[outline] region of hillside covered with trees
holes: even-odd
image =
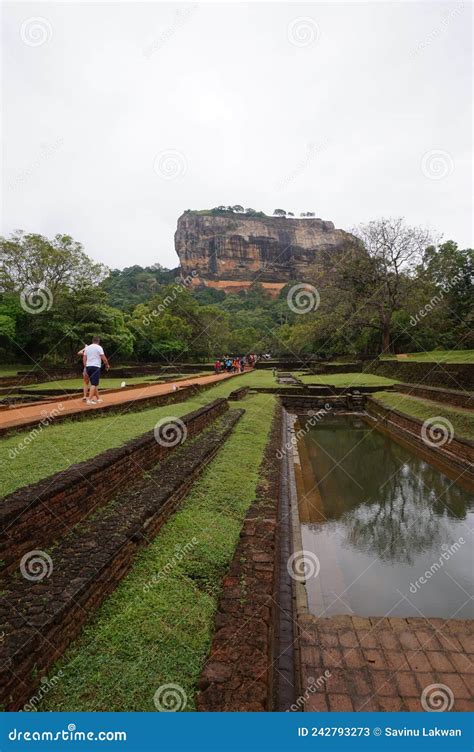
[[[350,255],[321,282],[316,269],[305,279],[288,283],[275,300],[267,295],[257,280],[248,291],[232,295],[208,288],[196,288],[180,278],[179,269],[167,270],[158,264],[148,267],[134,266],[114,271],[92,261],[80,244],[67,235],[57,235],[52,239],[19,231],[1,241],[0,296],[0,357],[3,362],[47,361],[57,363],[73,362],[78,348],[98,332],[114,363],[129,361],[207,360],[224,353],[270,352],[274,355],[332,357],[344,355],[373,357],[383,352],[414,352],[440,348],[460,350],[474,347],[472,331],[473,250],[461,248],[452,240],[434,244],[425,230],[409,226],[401,219],[381,219],[355,229],[366,253],[356,257]],[[294,287],[306,284],[311,295],[317,289],[317,304],[299,309],[294,304]]]

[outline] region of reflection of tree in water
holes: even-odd
[[[328,520],[340,520],[349,544],[383,560],[411,564],[414,556],[431,549],[441,550],[443,543],[452,544],[449,519],[463,520],[474,501],[469,494],[416,455],[380,433],[349,429],[346,424],[346,430],[316,431],[309,453],[318,478]],[[337,462],[341,462],[344,469],[337,467]],[[310,525],[316,531],[318,526]]]

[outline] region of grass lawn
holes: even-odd
[[[8,365],[0,365],[0,377],[13,376],[17,374],[19,370],[28,370],[28,366],[19,364],[17,365],[12,364]]]
[[[322,374],[318,375],[297,373],[295,374],[304,384],[326,384],[339,387],[358,386],[387,386],[399,383],[392,379],[368,373],[363,373],[355,372],[353,373],[329,374]]]
[[[27,386],[26,389],[37,391],[54,389],[68,391],[78,389],[82,389],[83,383],[82,377],[81,378],[71,379],[56,380]],[[158,377],[149,377],[141,376],[139,377],[123,378],[107,377],[101,378],[100,385],[103,389],[110,388],[119,388],[124,381],[128,385],[143,383],[149,379],[158,379]]]
[[[381,359],[386,360],[397,360],[401,362],[427,362],[450,363],[474,363],[474,350],[455,350],[451,351],[437,350],[427,352],[411,353],[407,353],[407,357],[393,356],[381,356]]]
[[[440,416],[450,421],[453,427],[456,436],[474,440],[474,414],[472,411],[441,404],[437,402],[416,397],[396,392],[377,392],[372,395],[387,408],[392,408],[423,421],[435,417]]]
[[[9,452],[21,446],[21,442],[31,433],[31,429],[7,435],[0,439],[0,497],[10,493],[16,489],[39,480],[67,468],[71,465],[88,459],[110,448],[120,446],[128,440],[153,428],[159,418],[170,416],[180,416],[197,408],[219,397],[225,397],[240,384],[240,380],[231,379],[223,382],[187,401],[133,413],[97,416],[90,420],[76,421],[71,420],[49,425],[45,428],[26,446],[16,455],[10,458]]]
[[[154,694],[164,684],[175,683],[183,689],[188,700],[183,710],[193,710],[196,684],[210,646],[221,578],[226,572],[238,540],[243,518],[255,495],[259,468],[267,441],[275,404],[275,397],[267,394],[249,395],[242,404],[246,411],[217,455],[204,472],[178,510],[164,526],[152,544],[139,554],[132,570],[102,606],[64,656],[51,671],[51,677],[61,669],[64,675],[38,706],[40,711],[155,711]],[[177,562],[176,551],[197,538],[197,544]],[[152,579],[170,563],[169,572],[154,585]]]

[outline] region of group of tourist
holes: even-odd
[[[216,360],[214,364],[214,370],[216,374],[227,372],[228,373],[242,373],[245,369],[246,365],[251,368],[256,364],[256,356],[253,354],[243,356],[224,356]]]
[[[109,362],[100,343],[100,337],[94,336],[90,345],[86,345],[76,354],[82,358],[83,368],[83,401],[89,404],[98,404],[104,401],[100,398],[98,390],[102,368],[109,369]],[[216,360],[214,367],[215,374],[226,373],[242,373],[246,367],[253,368],[257,361],[257,357],[254,353],[244,356],[224,356]]]

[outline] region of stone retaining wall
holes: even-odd
[[[444,387],[451,389],[471,389],[474,382],[474,364],[438,364],[431,362],[373,361],[365,365],[361,370],[401,381],[421,385]]]
[[[432,387],[414,384],[396,384],[396,390],[410,394],[422,398],[453,405],[466,409],[474,409],[474,394],[471,392],[450,390],[437,387]]]
[[[88,513],[106,503],[120,486],[166,457],[174,450],[174,446],[167,447],[157,443],[152,430],[119,446],[29,486],[24,487],[4,498],[0,507],[0,558],[8,568],[14,566],[25,552],[49,545],[68,530]],[[203,407],[182,417],[182,422],[189,438],[193,437],[229,408],[225,399],[218,399]]]
[[[235,390],[234,390],[229,394],[228,399],[230,401],[238,401],[246,397],[250,390],[250,387],[241,387]]]
[[[75,528],[49,552],[51,564],[44,577],[27,579],[15,572],[3,579],[0,612],[4,635],[0,645],[2,656],[0,663],[0,702],[9,710],[18,710],[31,698],[41,679],[79,633],[82,627],[130,569],[139,548],[150,543],[207,464],[216,454],[244,411],[232,409],[193,442],[188,440],[176,451],[130,486],[123,488],[122,484],[111,502]]]
[[[197,705],[198,711],[257,711],[272,710],[273,686],[273,674],[272,670],[274,642],[278,613],[279,559],[278,522],[280,475],[280,462],[276,458],[276,453],[281,444],[281,409],[277,407],[270,438],[260,470],[260,480],[255,501],[247,512],[240,535],[240,539],[227,575],[224,579],[215,620],[215,630],[209,655],[200,678]]]
[[[452,437],[443,443],[435,444],[435,440],[428,444],[424,442],[422,436],[423,422],[402,412],[384,407],[379,401],[369,396],[366,402],[368,417],[377,422],[377,427],[386,429],[392,435],[399,436],[413,446],[429,460],[437,460],[449,468],[461,473],[465,481],[474,481],[474,442],[465,439]]]

